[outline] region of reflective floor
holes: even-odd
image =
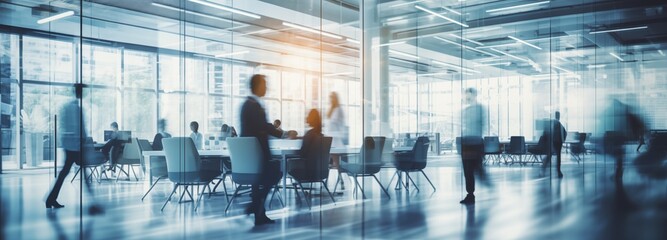
[[[363,180],[367,199],[354,198],[351,179],[346,178],[346,189],[335,195],[335,204],[317,189],[313,190],[313,207],[309,210],[305,202],[296,200],[293,190],[287,189],[287,208],[282,208],[278,199],[271,202],[269,217],[278,220],[276,224],[253,227],[253,216],[244,216],[243,211],[250,197],[244,196],[235,201],[227,215],[224,211],[227,201],[224,195],[205,196],[198,211],[194,211],[192,202],[178,203],[176,198],[160,213],[160,209],[171,187],[168,181],[158,185],[144,201],[139,200],[149,186],[148,181],[106,180],[94,184],[95,199],[105,207],[105,215],[89,216],[85,208],[91,201],[89,195],[79,195],[80,181],[70,182],[68,177],[58,201],[67,207],[53,211],[45,209],[43,200],[50,183],[54,181],[52,171],[33,170],[0,174],[2,239],[86,239],[282,239],[485,239],[664,239],[667,234],[667,181],[646,178],[637,174],[629,162],[625,172],[623,188],[628,198],[621,198],[613,180],[614,167],[612,161],[601,156],[587,155],[583,163],[574,162],[564,154],[563,171],[566,177],[558,179],[555,171],[543,171],[539,165],[485,165],[491,177],[491,186],[478,186],[476,205],[466,206],[457,203],[465,194],[459,158],[453,154],[430,158],[426,172],[434,183],[438,191],[433,191],[422,176],[414,178],[420,191],[411,186],[410,190],[395,190],[393,183],[389,191],[391,198],[387,198],[371,178]],[[394,171],[387,168],[380,173],[380,181],[386,185]],[[332,190],[336,178],[333,170],[329,183]]]

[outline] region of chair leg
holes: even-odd
[[[191,190],[192,190],[194,190],[192,186],[190,186],[191,191],[190,189],[189,191],[187,187],[186,188],[185,192],[187,193],[190,198],[191,201],[194,201],[193,195],[192,195]]]
[[[77,171],[75,173],[70,182],[71,184],[75,179],[77,175],[78,175],[81,170],[81,167],[79,167]]]
[[[412,183],[414,187],[417,191],[421,191],[420,190],[417,185],[414,181],[410,176],[408,172],[406,172],[406,177],[411,183],[412,181]]]
[[[305,189],[301,183],[299,182],[297,182],[297,183],[301,189],[302,192],[304,196],[306,202],[310,210],[311,208],[311,204],[312,198],[309,198],[307,194],[306,196]]]
[[[286,206],[282,200],[282,196],[281,198],[279,191],[278,193],[278,189],[277,185],[275,185],[272,187],[273,191],[270,198],[269,199],[269,208],[272,204],[273,200],[274,199],[276,194],[280,195],[279,196],[279,201],[284,208]]]
[[[391,184],[393,181],[393,180],[398,173],[398,170],[396,170],[394,174],[392,176],[387,186],[388,186],[387,188],[391,186]]]
[[[335,184],[334,187],[334,192],[336,192],[338,185],[341,180],[341,175],[339,174]]]
[[[428,177],[424,172],[425,171],[421,170],[420,171],[432,187],[435,193],[436,189],[434,186],[434,185]]]
[[[228,213],[227,212],[231,204],[236,197],[236,196],[238,193],[240,189],[238,186],[235,191],[230,200],[229,200],[227,205],[224,211],[224,213]]]
[[[380,187],[387,196],[389,199],[390,197],[390,196],[388,192],[383,186],[379,180],[375,175],[372,175],[373,177],[379,185]]]
[[[182,200],[186,193],[189,186],[187,185],[185,185],[185,187],[182,193],[181,194],[181,195],[178,202],[179,204],[182,203]]]
[[[136,181],[139,181],[138,177],[135,170],[134,171],[134,167],[131,165],[129,165],[129,168],[132,172],[134,176]]]
[[[295,191],[295,194],[297,198],[297,200],[300,204],[301,200],[302,202],[301,198],[301,194],[300,196],[298,186],[296,182],[292,182],[292,185]]]
[[[171,193],[163,205],[161,209],[162,212],[163,210],[173,195],[176,191],[179,185],[177,184],[175,184],[173,189]]]
[[[158,182],[158,181],[162,179],[162,177],[159,177],[151,186],[149,189],[144,195],[141,199],[143,201],[144,199],[154,187]]]
[[[357,186],[359,190],[362,194],[362,199],[363,199],[367,198],[365,196],[365,192],[364,194],[363,188],[360,184],[357,179],[357,176],[355,176],[353,177],[356,185],[355,189],[355,191]]]
[[[195,206],[194,211],[196,212],[197,210],[202,197],[204,194],[206,188],[204,186],[201,191],[196,202],[195,201]],[[208,186],[208,183],[207,184]]]
[[[329,190],[326,183],[323,180],[321,183],[322,185],[325,189],[334,203],[335,203],[335,200],[332,194]]]

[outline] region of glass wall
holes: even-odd
[[[595,8],[589,5],[599,1],[545,1],[524,7],[525,1],[407,1],[362,0],[358,1],[215,1],[54,1],[38,5],[31,1],[3,1],[0,28],[0,71],[2,99],[2,169],[53,167],[61,156],[54,135],[59,112],[67,102],[72,101],[74,83],[84,83],[83,110],[87,133],[98,143],[104,142],[104,132],[112,121],[137,138],[152,141],[161,118],[167,121],[166,131],[175,136],[190,136],[189,122],[197,121],[204,136],[218,133],[224,123],[241,132],[239,114],[241,106],[250,94],[248,79],[254,74],[265,74],[268,79],[268,91],[264,101],[268,121],[281,119],[285,130],[296,130],[301,137],[309,128],[304,119],[310,108],[319,110],[324,120],[325,134],[330,135],[331,92],[337,94],[343,114],[350,146],[360,147],[364,136],[385,136],[399,140],[412,134],[438,136],[434,155],[449,154],[462,131],[462,110],[469,106],[464,100],[464,89],[474,88],[488,118],[484,134],[508,141],[511,136],[524,136],[528,142],[536,142],[542,133],[541,122],[553,118],[557,110],[567,131],[591,133],[592,139],[599,139],[606,129],[599,117],[612,99],[618,99],[641,110],[651,129],[667,129],[666,89],[664,43],[655,44],[622,32],[609,31],[646,24],[652,17],[646,16],[629,21],[621,16],[638,11],[634,7],[620,8],[604,3]],[[639,36],[644,36],[663,27],[649,24]],[[46,17],[69,12],[73,15],[45,22]]]

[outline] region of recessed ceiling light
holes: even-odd
[[[588,34],[596,34],[603,33],[616,32],[627,31],[645,29],[649,27],[647,26],[640,26],[640,27],[622,28],[616,29],[612,29],[596,31],[592,31]]]
[[[48,23],[49,22],[54,21],[67,17],[74,15],[74,11],[68,11],[61,13],[48,17],[38,20],[37,23],[40,24]]]
[[[586,66],[588,67],[586,68],[590,69],[599,68],[603,68],[607,66],[604,64],[591,64]]]
[[[507,7],[500,8],[487,10],[485,11],[488,13],[503,11],[516,9],[521,8],[538,5],[545,4],[549,3],[551,1],[540,1],[542,2],[538,2],[526,4],[518,5]]]
[[[512,39],[518,42],[523,44],[534,48],[540,50],[541,50],[543,49],[533,44],[527,42],[523,40],[512,36],[508,36],[508,38]]]
[[[462,23],[453,19],[447,17],[443,15],[430,10],[424,7],[417,5],[415,5],[415,9],[416,8],[423,11],[428,13],[434,16],[436,16],[451,22],[459,25],[463,27],[469,27],[469,25]]]
[[[625,60],[616,54],[612,52],[609,53],[609,54],[620,61],[624,61]]]
[[[403,56],[412,58],[419,59],[419,57],[415,55],[402,52],[393,50],[389,50],[389,52],[395,54]]]
[[[188,1],[192,2],[222,10],[238,14],[257,19],[261,19],[261,16],[247,12],[233,8],[210,2],[202,0],[190,0]]]
[[[343,39],[343,37],[329,33],[319,30],[311,28],[298,25],[286,22],[283,22],[283,25],[286,26],[299,29],[302,30],[317,34],[319,34],[333,38],[338,39]]]

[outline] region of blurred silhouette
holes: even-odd
[[[330,97],[330,101],[331,105],[329,110],[327,114],[328,124],[327,126],[328,134],[333,137],[332,147],[341,147],[348,144],[348,128],[346,124],[345,119],[344,113],[340,104],[339,98],[337,92],[331,92]]]
[[[198,133],[199,126],[198,122],[194,121],[193,120],[190,124],[190,128],[192,132],[190,135],[190,137],[193,141],[197,150],[202,150],[203,142],[203,136],[199,131]]]
[[[332,136],[332,148],[338,147],[342,147],[349,144],[348,133],[348,128],[346,124],[345,119],[344,113],[340,105],[338,94],[335,92],[331,92],[329,97],[331,106],[327,113],[327,117],[328,121],[326,125],[327,129],[327,135]],[[340,165],[340,156],[336,155],[331,155],[332,168],[339,169]],[[345,189],[344,182],[341,175],[340,170],[338,175],[341,183],[341,189]]]
[[[166,129],[166,125],[167,123],[166,119],[160,119],[158,122],[158,132],[154,137],[152,144],[152,149],[156,151],[160,151],[163,150],[162,139],[165,138],[170,138],[172,134],[167,133],[165,129]]]
[[[250,80],[250,88],[252,93],[246,100],[242,106],[240,119],[241,123],[241,137],[256,137],[258,140],[263,153],[264,162],[262,178],[258,183],[252,185],[252,202],[245,212],[247,214],[254,213],[255,217],[255,225],[259,225],[276,222],[266,216],[264,203],[272,186],[276,185],[281,177],[280,166],[279,162],[271,161],[271,155],[268,140],[269,136],[279,137],[282,136],[283,132],[275,128],[271,123],[267,122],[267,118],[262,97],[265,96],[267,89],[266,76],[259,74],[254,74]]]
[[[83,121],[81,103],[83,88],[82,84],[75,84],[74,89],[75,99],[65,104],[61,110],[59,116],[59,132],[60,142],[65,152],[65,163],[49,193],[45,203],[46,208],[63,208],[64,206],[57,202],[58,196],[65,178],[69,173],[72,166],[75,162],[82,167],[84,161],[89,160],[83,157],[88,156],[85,152],[93,152],[94,150],[90,144],[83,144],[87,138],[84,121]],[[102,207],[93,202],[89,209],[89,214],[98,214],[103,212]],[[81,181],[85,183],[87,192],[93,197],[93,192],[89,183],[82,177]],[[86,176],[86,169],[82,169],[82,176]]]
[[[638,173],[643,176],[655,179],[667,179],[667,164],[664,163],[667,158],[667,132],[655,132],[650,135],[650,140],[646,151],[642,153],[635,159],[634,164],[637,168]]]
[[[487,120],[486,115],[486,108],[477,102],[477,90],[473,88],[468,88],[464,90],[465,100],[465,105],[461,113],[461,156],[467,194],[466,197],[459,203],[466,204],[475,204],[475,198],[474,194],[475,188],[475,174],[486,184],[489,184],[486,174],[482,164],[484,153],[484,144],[482,136],[486,127]]]
[[[647,128],[644,122],[637,114],[633,108],[617,99],[612,99],[609,107],[605,110],[602,119],[602,126],[604,130],[603,141],[603,149],[604,153],[613,157],[615,162],[615,170],[614,179],[616,191],[616,203],[621,207],[628,209],[632,209],[636,207],[629,199],[623,186],[623,178],[625,151],[624,146],[629,141],[638,139],[638,136],[643,135]]]
[[[543,163],[543,169],[545,169],[551,165],[552,154],[556,154],[557,158],[557,163],[556,165],[559,179],[563,177],[563,174],[561,170],[561,156],[562,146],[565,140],[567,135],[567,131],[560,121],[560,112],[556,110],[555,115],[555,119],[549,120],[549,126],[546,126],[544,130],[543,135],[547,141],[547,148],[546,155],[545,159]]]

